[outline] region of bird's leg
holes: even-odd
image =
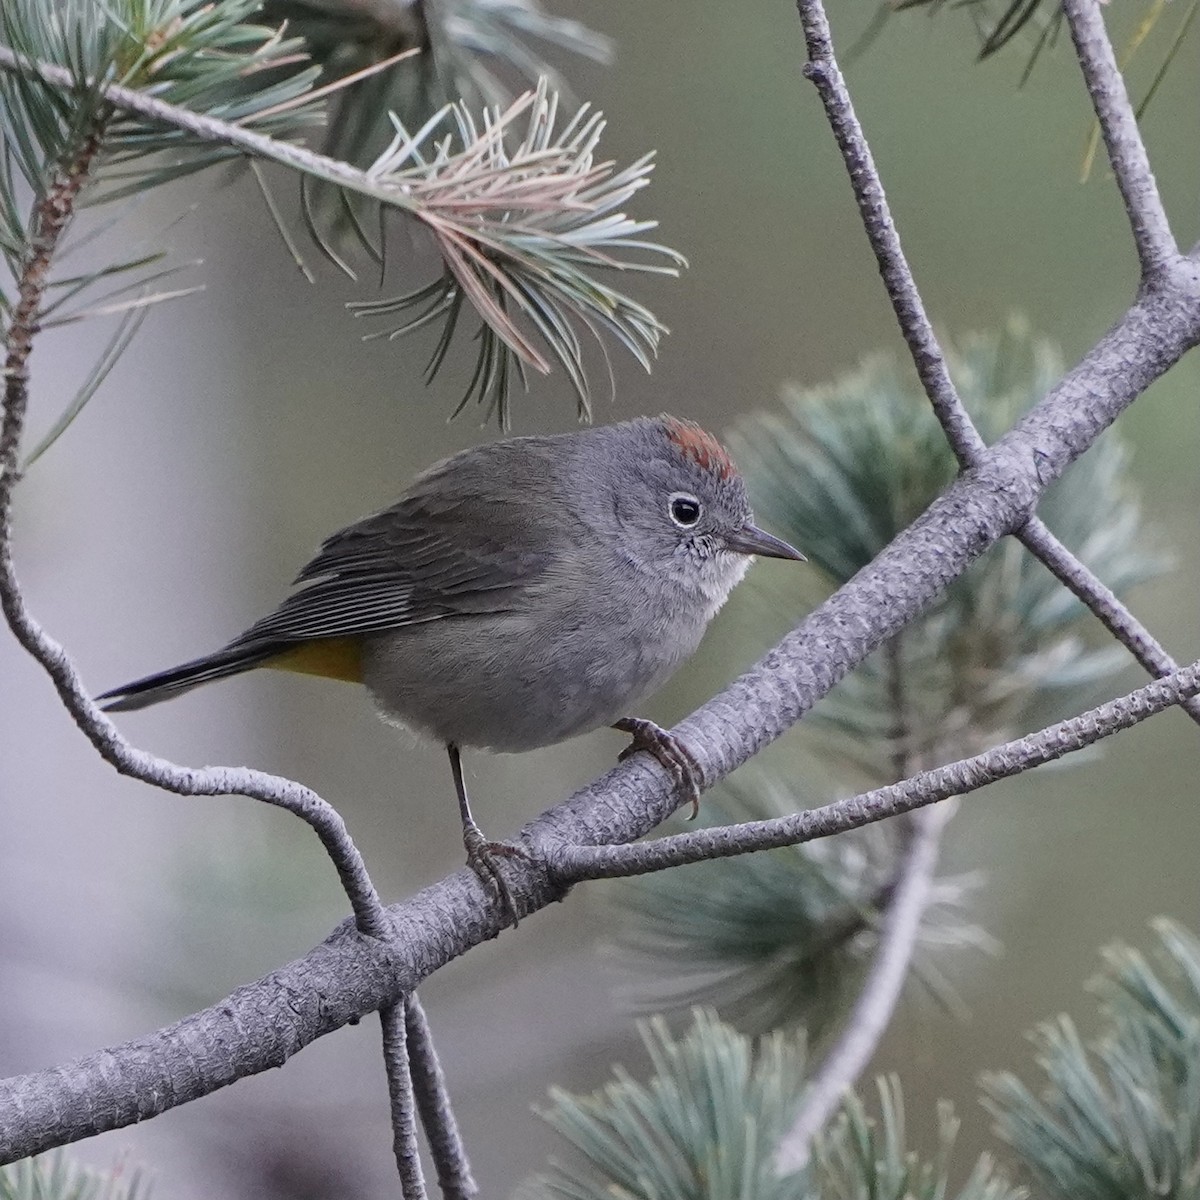
[[[518,915],[510,892],[496,861],[497,856],[527,857],[527,852],[520,846],[509,843],[489,841],[475,821],[471,813],[465,784],[459,746],[448,742],[447,749],[455,784],[462,822],[463,838],[468,863],[488,892],[493,895],[512,919],[514,927],[518,924]]]
[[[653,756],[670,774],[686,801],[690,802],[692,809],[688,819],[693,820],[699,813],[700,783],[703,773],[692,753],[682,741],[652,721],[636,717],[624,717],[613,724],[612,728],[630,734],[633,740],[618,757],[620,762],[638,751],[645,751]]]

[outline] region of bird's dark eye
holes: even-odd
[[[692,527],[699,521],[701,513],[701,505],[697,498],[687,493],[675,493],[669,499],[669,510],[671,518],[675,524],[681,527]]]

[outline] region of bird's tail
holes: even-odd
[[[260,645],[254,646],[230,646],[211,654],[158,673],[150,675],[97,696],[105,711],[115,712],[135,710],[172,698],[203,684],[238,674],[258,666],[279,655],[279,645]]]

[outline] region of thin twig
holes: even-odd
[[[1033,518],[1016,536],[1076,597],[1080,599],[1152,676],[1163,677],[1179,670],[1179,665],[1108,587],[1061,543],[1040,519]],[[1200,725],[1200,697],[1192,697],[1179,706]]]
[[[244,127],[161,100],[146,92],[114,83],[97,84],[97,91],[114,107],[189,133],[201,140],[229,146],[247,154],[274,162],[399,207],[419,217],[418,206],[394,185],[376,182],[367,173],[344,162],[291,143],[273,138]],[[55,64],[29,60],[0,44],[0,70],[33,74],[47,83],[68,93],[78,87],[78,79],[69,69]]]
[[[393,1133],[393,1148],[400,1180],[402,1200],[426,1200],[427,1196],[417,1143],[415,1105],[406,1026],[406,998],[402,997],[380,1009],[384,1060],[387,1075],[390,1113]]]
[[[881,929],[879,946],[865,981],[840,1036],[808,1088],[798,1114],[779,1145],[775,1164],[781,1176],[800,1170],[808,1162],[810,1146],[840,1105],[845,1093],[866,1069],[891,1019],[908,974],[924,914],[931,899],[941,834],[954,809],[947,804],[921,810],[913,816],[911,836]]]
[[[425,1131],[427,1142],[436,1167],[439,1186],[444,1200],[471,1200],[480,1193],[473,1177],[427,1019],[417,996],[409,996],[406,1012],[410,1065],[417,1106]]]
[[[541,847],[556,878],[566,883],[643,874],[674,866],[798,844],[838,834],[968,793],[1058,759],[1130,727],[1200,692],[1200,661],[1084,713],[966,759],[918,773],[907,780],[785,817],[705,829],[644,843],[602,846],[554,845],[545,840]]]
[[[879,174],[836,59],[828,22],[821,0],[797,0],[809,57],[803,72],[815,84],[845,163],[862,220],[901,330],[930,403],[962,468],[974,466],[986,448],[949,374],[942,348],[927,314],[902,247]],[[1106,140],[1137,237],[1139,225],[1128,195],[1139,196],[1145,229],[1166,228],[1165,219],[1124,86],[1094,0],[1077,0],[1065,8],[1088,9],[1096,20],[1080,17],[1089,47],[1078,50],[1101,126],[1112,133]],[[1034,517],[1015,536],[1065,584],[1152,675],[1162,677],[1178,666],[1114,593],[1064,546],[1038,518]],[[1191,700],[1183,707],[1200,723],[1200,700]],[[1168,230],[1170,257],[1179,257]]]
[[[901,244],[882,183],[834,53],[830,28],[821,0],[797,0],[808,56],[802,72],[816,87],[850,177],[855,199],[887,292],[922,383],[961,467],[974,465],[986,448],[957,394]]]
[[[1144,280],[1167,266],[1180,256],[1137,123],[1137,118],[1105,27],[1099,0],[1063,0],[1062,7],[1111,164],[1129,219]]]
[[[186,768],[139,750],[126,741],[89,696],[67,652],[44,631],[25,605],[12,556],[12,508],[14,491],[19,479],[20,446],[28,403],[30,357],[53,255],[73,214],[78,193],[85,184],[101,141],[105,109],[94,132],[84,141],[76,157],[35,205],[31,242],[17,281],[18,301],[5,334],[5,376],[3,414],[0,423],[0,606],[17,641],[48,673],[67,711],[101,756],[119,772],[184,796],[240,794],[292,811],[314,829],[334,863],[354,911],[359,930],[366,936],[386,937],[390,931],[389,921],[360,856],[339,814],[314,792],[292,781],[243,768]]]

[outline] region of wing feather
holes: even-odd
[[[541,504],[515,506],[494,502],[496,475],[487,469],[494,452],[504,454],[506,443],[495,443],[484,457],[453,458],[422,476],[399,502],[330,536],[296,578],[298,590],[230,645],[242,649],[304,640],[362,635],[467,613],[510,611],[521,604],[526,586],[544,579],[555,557],[550,549],[562,539],[552,510]],[[555,467],[553,450],[524,457],[521,475],[523,487],[535,494],[546,495]]]

